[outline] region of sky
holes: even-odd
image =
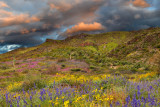
[[[160,0],[0,0],[0,54],[22,47],[29,47],[38,45],[45,42],[46,38],[57,39],[63,39],[76,34],[81,33],[97,33],[115,31],[130,31],[149,28],[150,27],[160,27]]]

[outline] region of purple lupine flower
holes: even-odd
[[[52,103],[52,107],[54,107],[54,103]]]
[[[130,100],[130,96],[128,94],[128,98],[127,96],[126,100],[128,106]]]
[[[25,104],[28,104],[26,100],[24,98],[23,100]]]
[[[145,102],[145,99],[142,95],[141,100],[143,102]]]
[[[17,107],[19,107],[19,101],[17,99]]]
[[[112,107],[112,104],[110,104],[110,107]]]
[[[136,96],[135,93],[131,103],[132,107],[137,107],[137,105],[138,107],[137,102]]]
[[[60,89],[56,88],[56,95],[60,96],[59,95],[59,90]]]
[[[116,103],[116,106],[119,106],[120,104],[118,100]]]
[[[50,96],[48,97],[52,96],[52,93],[49,92],[48,96]]]
[[[140,97],[141,93],[139,89],[137,92],[138,97]]]
[[[42,102],[43,100],[43,99],[41,95],[39,98]]]
[[[141,105],[141,103],[139,99],[137,102],[139,106],[140,107]]]
[[[52,96],[51,95],[50,100],[52,100]]]
[[[18,96],[18,100],[22,99],[20,98],[22,97]]]
[[[8,94],[10,93],[7,93],[5,94],[6,102],[8,102]]]
[[[60,90],[60,95],[62,95],[63,90]]]
[[[68,93],[68,97],[72,96],[71,95],[71,93]]]
[[[138,84],[137,89],[138,90],[140,90],[140,86]]]
[[[63,99],[63,104],[64,102],[64,97]]]
[[[36,90],[36,84],[34,82],[34,87]]]
[[[42,96],[43,96],[44,93],[42,89],[40,92],[41,97]]]
[[[125,103],[124,107],[128,107],[127,103],[126,105]],[[123,107],[123,106],[122,105],[122,107]]]
[[[30,96],[30,101],[32,101],[32,96]]]
[[[154,88],[151,86],[149,86],[149,89],[152,90]]]
[[[72,100],[70,100],[69,103],[72,104]]]
[[[152,100],[150,96],[150,93],[148,93],[148,102],[150,102]]]
[[[44,88],[42,89],[44,94],[46,94],[46,92]]]
[[[153,106],[155,105],[155,98],[153,97],[150,102],[150,105]]]
[[[34,94],[33,90],[31,93],[32,97]]]
[[[23,87],[22,92],[23,90],[23,95],[25,95],[25,92]]]

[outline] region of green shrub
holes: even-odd
[[[138,72],[137,68],[133,67],[131,69],[132,74],[133,73],[134,73]]]
[[[67,66],[63,64],[62,63],[61,68],[65,68]]]
[[[81,71],[81,69],[79,68],[75,68],[73,69],[70,70],[76,72],[78,71]]]
[[[44,88],[46,83],[45,82],[45,81],[41,79],[41,74],[40,73],[32,74],[30,71],[26,76],[22,85],[22,87],[24,90],[28,90],[34,88],[39,89]]]

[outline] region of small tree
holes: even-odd
[[[16,71],[15,60],[16,62],[15,56],[13,56],[13,65],[14,71]]]

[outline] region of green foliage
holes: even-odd
[[[82,70],[79,68],[73,68],[75,69],[71,69],[71,71],[75,72],[80,71]]]
[[[109,53],[110,52],[118,46],[118,44],[114,42],[109,42],[111,43],[104,44],[99,46],[99,51],[103,53]]]

